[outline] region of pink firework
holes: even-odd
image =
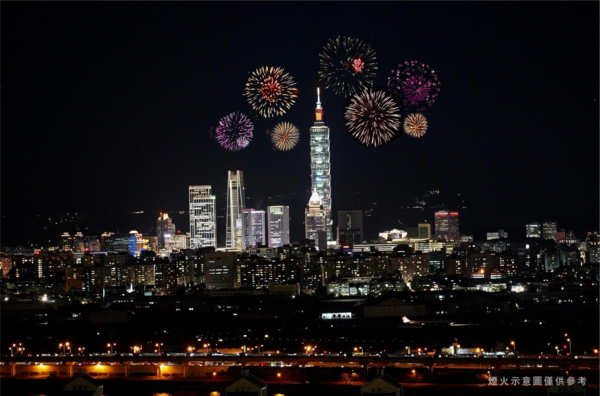
[[[391,76],[388,79],[388,87],[402,97],[404,106],[410,108],[420,111],[432,106],[436,99],[440,91],[440,83],[437,74],[427,65],[414,61],[407,61],[399,65],[397,70],[392,70]]]
[[[363,60],[359,57],[355,59],[354,59],[352,63],[353,68],[356,73],[361,73],[363,70],[365,66],[365,64]]]
[[[236,113],[231,113],[220,120],[219,125],[216,129],[216,138],[220,145],[225,148],[232,151],[238,151],[248,146],[253,136],[253,124],[246,116],[238,112]]]

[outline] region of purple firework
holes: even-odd
[[[397,70],[392,70],[391,76],[388,79],[388,87],[398,94],[402,96],[405,107],[412,108],[419,111],[425,110],[428,107],[432,106],[440,90],[440,83],[437,74],[427,65],[414,61],[405,61],[403,64],[399,64]]]
[[[254,126],[248,117],[238,112],[236,113],[231,113],[220,120],[219,125],[216,129],[216,138],[220,145],[225,148],[232,151],[238,151],[248,146],[252,138]]]

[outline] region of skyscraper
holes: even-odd
[[[419,223],[418,226],[418,238],[423,239],[431,239],[431,225],[428,223]],[[456,227],[458,231],[458,218],[456,226]]]
[[[227,201],[226,224],[226,248],[242,248],[241,231],[241,210],[245,208],[245,196],[243,178],[243,172],[238,170],[239,171],[228,171]]]
[[[363,224],[362,211],[358,210],[353,211],[338,211],[338,236],[340,245],[348,245],[351,247],[355,244],[360,244],[363,240]]]
[[[535,222],[534,223],[526,224],[526,237],[529,238],[540,238],[541,236],[541,228],[539,223]]]
[[[442,239],[458,241],[460,240],[459,225],[458,216],[458,212],[436,211],[435,214],[435,234],[437,239]]]
[[[267,211],[268,237],[268,247],[279,247],[290,243],[289,222],[289,206],[268,206]]]
[[[157,220],[157,224],[156,228],[157,234],[159,241],[159,248],[164,250],[165,246],[165,235],[174,235],[176,231],[176,227],[172,220],[167,213],[160,212]]]
[[[195,186],[189,186],[189,205],[190,227],[190,244],[192,249],[196,249],[211,246],[216,247],[216,217],[215,196],[211,194],[211,185],[197,185]]]
[[[325,210],[320,197],[315,188],[309,201],[307,209],[305,211],[305,238],[315,240],[318,250],[325,250],[327,247],[327,230]]]
[[[250,208],[248,209],[242,209],[241,221],[242,225],[241,227],[242,247],[247,247],[265,243],[266,236],[265,229],[265,211]]]
[[[557,222],[555,221],[544,221],[542,224],[542,230],[543,238],[546,239],[551,239],[555,241],[556,241],[557,231]]]
[[[323,119],[323,110],[321,106],[319,89],[317,89],[317,100],[315,112],[315,121],[310,130],[311,176],[311,191],[316,190],[322,202],[325,215],[325,225],[327,241],[333,241],[334,239],[332,228],[331,207],[331,181],[330,168],[329,127],[325,126]]]

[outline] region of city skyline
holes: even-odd
[[[365,212],[365,234],[417,225],[404,217],[397,202],[409,203],[425,191],[436,189],[468,198],[468,209],[447,207],[460,213],[461,230],[510,229],[534,222],[556,221],[558,229],[574,230],[579,238],[598,227],[598,114],[597,3],[547,3],[544,9],[564,22],[559,26],[533,18],[539,4],[441,4],[397,3],[364,5],[370,12],[366,16],[359,5],[273,4],[260,15],[253,5],[239,4],[233,9],[217,4],[154,4],[142,9],[128,4],[116,16],[113,5],[6,3],[4,9],[4,102],[2,174],[3,244],[24,244],[24,231],[8,217],[28,213],[54,216],[58,213],[85,212],[94,232],[140,229],[145,223],[155,225],[158,213],[187,209],[183,198],[189,185],[210,184],[216,197],[216,216],[224,216],[225,170],[238,169],[245,173],[247,207],[265,210],[270,205],[289,205],[292,240],[299,239],[304,208],[311,194],[309,130],[313,122],[315,92],[320,86],[326,124],[330,128],[332,212],[358,210]],[[327,89],[318,76],[318,54],[329,39],[342,35],[358,37],[376,50],[378,67],[374,86],[384,86],[390,70],[405,60],[421,60],[436,70],[441,82],[439,97],[427,116],[429,129],[423,138],[404,137],[378,148],[360,146],[345,130],[342,114],[344,98]],[[252,112],[242,93],[249,73],[262,65],[281,66],[295,78],[300,96],[285,115],[268,120]],[[229,152],[218,145],[213,130],[220,118],[236,110],[247,114],[255,125],[252,142],[239,152]],[[298,146],[287,152],[273,151],[268,133],[278,121],[290,121],[301,131]],[[144,211],[150,219],[138,226],[127,212]],[[324,27],[319,32],[302,28],[307,20]],[[578,84],[563,76],[570,70],[579,76]],[[221,218],[217,228],[220,239],[226,226]],[[433,210],[418,220],[433,222]],[[132,14],[141,18],[154,24],[132,22]],[[277,195],[291,198],[277,202],[266,202]],[[253,22],[265,18],[272,22],[263,26]],[[295,15],[290,25],[282,16]],[[184,231],[186,222],[173,220]]]

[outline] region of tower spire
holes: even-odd
[[[317,100],[315,112],[316,121],[321,122],[323,121],[323,111],[321,106],[320,97],[320,88],[317,88]]]

